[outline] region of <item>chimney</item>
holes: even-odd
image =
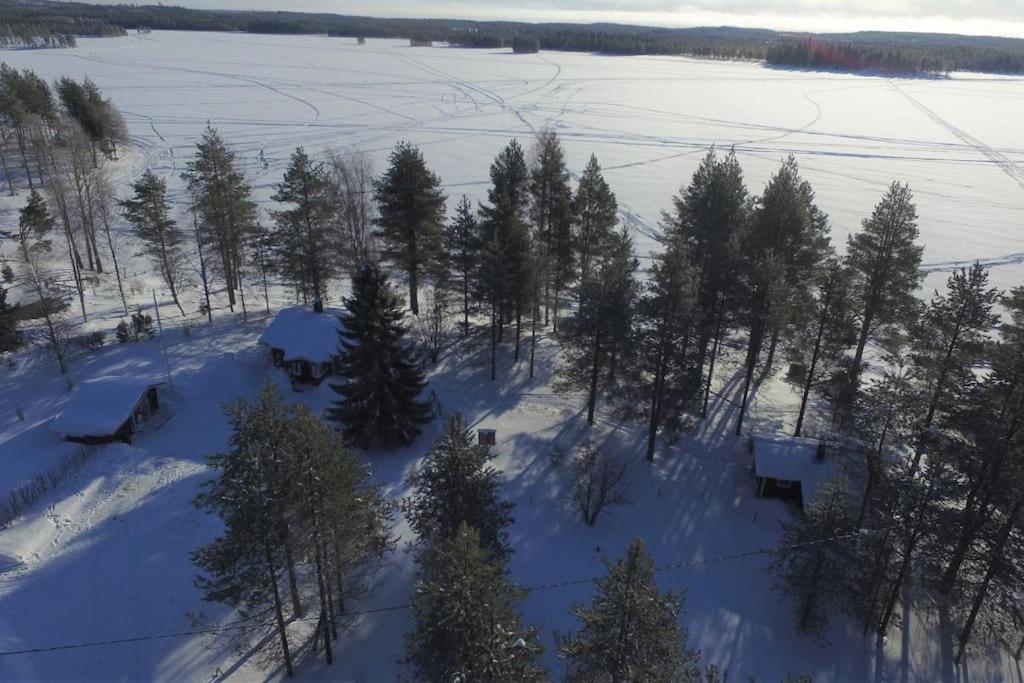
[[[318,297],[313,300],[313,308],[314,312],[319,313],[323,313],[324,309],[322,300]]]

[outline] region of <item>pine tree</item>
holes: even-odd
[[[851,368],[851,382],[855,388],[861,372],[864,352],[868,341],[875,339],[884,326],[904,323],[913,318],[917,302],[915,294],[922,277],[920,267],[923,247],[915,243],[918,237],[917,214],[911,191],[907,185],[894,182],[874,210],[872,216],[864,221],[861,232],[849,236],[846,261],[854,273],[854,285],[859,303],[857,344]]]
[[[370,483],[370,473],[346,451],[341,438],[302,403],[291,406],[288,417],[288,505],[293,507],[299,533],[296,545],[302,557],[312,569],[320,617],[318,635],[322,641],[328,665],[333,663],[332,641],[337,640],[347,601],[365,593],[365,576],[378,568],[394,544],[390,531],[393,506],[384,500],[379,487]]]
[[[684,247],[697,279],[694,323],[697,328],[694,351],[693,376],[683,380],[689,384],[700,384],[711,355],[724,330],[724,322],[729,316],[728,305],[735,301],[740,240],[749,221],[750,203],[744,182],[742,170],[734,152],[720,159],[715,149],[711,149],[702,161],[689,184],[673,199],[673,212],[664,216],[664,231],[668,240],[677,240]]]
[[[597,396],[600,390],[614,387],[616,380],[616,365],[628,350],[631,342],[633,317],[639,290],[635,275],[639,263],[633,253],[632,242],[627,229],[606,236],[606,248],[577,289],[578,307],[573,317],[565,322],[562,331],[563,346],[567,359],[560,372],[564,384],[573,388],[586,387],[588,391],[588,423],[593,425]]]
[[[773,555],[770,571],[775,575],[775,589],[791,599],[798,631],[822,638],[828,629],[830,616],[841,611],[846,594],[851,563],[851,540],[841,538],[856,531],[844,480],[837,478],[818,487],[816,495],[796,522],[782,522],[783,531],[780,551]]]
[[[478,273],[478,285],[482,296],[490,305],[492,322],[491,379],[496,379],[496,347],[503,339],[504,325],[509,314],[514,313],[517,322],[515,356],[518,361],[522,308],[529,295],[529,249],[527,212],[529,204],[529,176],[522,148],[516,140],[512,140],[495,159],[490,170],[492,186],[488,192],[488,204],[481,206],[481,257]]]
[[[133,228],[134,233],[142,242],[146,251],[155,262],[174,302],[184,317],[184,311],[178,299],[178,288],[182,264],[181,246],[185,237],[170,215],[170,208],[166,195],[166,182],[148,169],[137,182],[133,184],[134,197],[120,202],[126,218]]]
[[[950,421],[958,433],[970,436],[955,449],[952,464],[959,476],[959,485],[952,497],[955,502],[943,525],[944,532],[940,540],[942,563],[938,585],[943,594],[950,595],[964,579],[964,567],[969,555],[1000,510],[1011,510],[1021,489],[1017,476],[1024,466],[1024,288],[1015,288],[1002,300],[1010,319],[1001,326],[999,340],[988,353],[992,371],[966,394],[966,400]]]
[[[580,179],[573,202],[573,211],[576,218],[576,229],[578,238],[579,264],[579,276],[582,281],[586,279],[595,260],[601,256],[608,240],[616,226],[618,207],[616,197],[603,177],[597,157],[592,155]]]
[[[441,255],[441,230],[444,223],[444,210],[446,197],[441,190],[441,179],[428,168],[420,150],[409,143],[400,142],[390,156],[388,169],[375,185],[375,195],[380,215],[376,222],[385,246],[385,256],[392,259],[406,272],[409,283],[409,303],[414,316],[419,314],[418,293],[421,272],[434,270],[434,263]]]
[[[273,212],[275,223],[274,244],[277,256],[277,266],[282,275],[292,282],[304,298],[310,295],[315,299],[323,300],[328,282],[340,269],[331,246],[332,227],[335,205],[331,196],[331,187],[328,175],[322,163],[312,161],[300,146],[291,156],[288,168],[272,199],[283,204],[291,204],[291,208]]]
[[[1000,298],[999,290],[988,286],[988,271],[976,262],[969,270],[965,268],[954,272],[948,279],[946,294],[936,292],[914,333],[914,378],[922,387],[927,407],[919,429],[926,431],[954,405],[961,403],[965,399],[964,392],[970,388],[974,380],[973,367],[982,359],[989,332],[996,326],[999,316],[993,311]],[[911,471],[916,470],[920,461],[921,449],[917,447]]]
[[[232,432],[229,451],[209,457],[209,467],[218,472],[217,478],[208,482],[194,501],[196,506],[219,516],[224,524],[224,533],[212,542],[192,553],[193,562],[201,572],[196,578],[196,584],[207,601],[224,603],[238,610],[244,618],[242,626],[232,636],[247,645],[253,639],[269,650],[271,657],[283,659],[288,676],[293,674],[292,645],[286,627],[286,584],[291,595],[293,618],[302,615],[294,569],[294,559],[288,554],[295,541],[290,525],[295,519],[289,512],[289,453],[286,409],[278,392],[269,384],[262,389],[255,405],[240,401],[227,406]],[[275,624],[276,638],[264,639],[267,622]]]
[[[646,406],[648,421],[646,459],[653,462],[658,432],[666,425],[671,429],[678,428],[681,415],[697,403],[698,388],[692,381],[696,367],[695,336],[693,332],[693,322],[698,314],[695,308],[696,294],[696,277],[685,247],[676,239],[666,246],[666,251],[656,257],[651,268],[646,288],[637,305],[635,337],[638,341],[633,356],[636,360],[632,385],[638,388],[635,404]]]
[[[422,559],[420,579],[416,585],[412,606],[413,628],[406,636],[406,662],[412,666],[418,679],[432,681],[545,681],[545,673],[537,661],[542,651],[538,638],[538,627],[524,625],[517,606],[526,593],[508,578],[506,559],[494,556],[481,546],[479,533],[463,524],[453,537],[442,542]]]
[[[567,680],[591,683],[623,681],[648,681],[655,683],[697,682],[701,680],[698,653],[686,650],[687,630],[678,626],[683,603],[681,597],[673,592],[662,593],[655,582],[653,558],[646,552],[643,541],[637,538],[630,545],[625,555],[614,563],[608,563],[608,575],[596,581],[596,595],[590,605],[574,604],[570,612],[583,623],[580,631],[572,635],[555,634],[560,656],[567,664]]]
[[[245,262],[244,247],[254,237],[257,209],[251,195],[251,189],[238,165],[235,153],[229,149],[216,129],[208,126],[196,148],[195,158],[188,163],[182,177],[187,184],[198,223],[201,249],[208,248],[216,255],[219,274],[224,279],[229,306],[233,312],[236,302],[236,291],[242,288],[242,270]]]
[[[814,193],[809,183],[801,178],[795,158],[790,156],[770,179],[752,214],[748,230],[743,233],[740,250],[742,264],[740,282],[744,287],[744,312],[748,320],[748,342],[743,392],[736,429],[737,434],[741,433],[753,376],[766,341],[769,345],[766,367],[771,368],[779,335],[786,335],[795,310],[793,303],[810,289],[814,274],[828,252],[829,245],[827,216],[814,203]]]
[[[474,444],[472,434],[459,412],[449,416],[443,430],[417,470],[409,479],[409,486],[413,489],[407,514],[410,525],[417,534],[421,547],[430,548],[453,538],[460,526],[465,523],[476,530],[480,545],[490,553],[499,556],[507,556],[512,552],[508,546],[506,529],[513,521],[511,512],[514,505],[500,498],[501,473],[488,464],[495,456],[488,447]]]
[[[544,325],[548,324],[550,317],[552,286],[563,284],[565,266],[559,232],[567,225],[571,225],[571,191],[569,187],[569,174],[566,167],[564,151],[556,132],[547,129],[539,135],[534,148],[534,162],[530,171],[531,179],[530,190],[532,197],[531,213],[535,231],[534,241],[537,245],[539,266],[538,287],[542,289],[541,299],[544,307]],[[560,287],[556,287],[556,296]]]
[[[429,405],[417,399],[425,386],[425,381],[415,362],[413,350],[405,338],[407,330],[402,324],[402,304],[379,266],[366,265],[353,277],[352,296],[345,301],[347,312],[342,316],[343,330],[340,334],[342,357],[340,373],[346,380],[345,384],[330,385],[341,397],[328,412],[328,417],[340,425],[347,441],[361,448],[384,447],[410,444],[419,433],[421,424],[428,420]]]
[[[454,219],[449,222],[444,231],[442,240],[443,250],[448,256],[447,260],[450,272],[448,278],[452,288],[461,294],[463,314],[463,335],[469,335],[469,318],[471,310],[471,294],[473,287],[474,275],[479,257],[478,228],[472,205],[468,197],[463,195],[457,207]]]
[[[853,326],[849,285],[851,274],[837,259],[831,258],[817,271],[812,293],[800,298],[796,307],[795,331],[789,351],[790,358],[804,368],[800,406],[794,435],[798,437],[802,434],[808,404],[811,393],[815,388],[841,381],[842,367],[849,341],[855,333]]]

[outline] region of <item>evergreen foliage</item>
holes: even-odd
[[[235,153],[228,147],[216,129],[208,126],[196,148],[195,158],[187,164],[181,178],[186,182],[197,221],[200,248],[210,249],[215,256],[215,270],[223,279],[228,296],[229,306],[233,312],[236,302],[236,290],[241,289],[243,268],[246,262],[244,250],[246,244],[254,237],[257,217],[257,207],[251,196],[251,189],[238,164]]]
[[[18,329],[18,321],[16,315],[17,306],[7,302],[8,290],[0,285],[0,354],[8,353],[17,349],[21,344],[21,335]]]
[[[275,229],[272,243],[275,249],[276,263],[279,273],[294,285],[303,298],[325,299],[328,281],[339,272],[339,264],[331,247],[332,227],[336,205],[332,198],[330,180],[323,163],[311,160],[300,146],[292,154],[283,178],[272,200],[291,207],[273,212]]]
[[[915,294],[922,277],[920,268],[923,246],[916,244],[919,234],[916,209],[910,187],[894,181],[869,218],[865,220],[861,231],[849,237],[846,259],[854,274],[854,286],[858,303],[858,339],[851,369],[851,381],[855,382],[859,377],[866,345],[888,326],[912,320],[917,312],[917,300]]]
[[[500,497],[501,473],[488,464],[495,456],[488,447],[475,444],[471,432],[459,412],[449,416],[441,433],[417,470],[408,480],[413,491],[407,513],[410,525],[417,534],[421,548],[428,549],[452,539],[463,523],[473,528],[480,546],[492,555],[506,557],[511,554],[506,529],[513,521],[511,512],[514,506]]]
[[[403,315],[401,303],[380,266],[366,265],[352,279],[352,296],[345,301],[346,313],[342,316],[343,330],[340,334],[342,357],[339,372],[346,382],[330,386],[341,397],[328,412],[328,417],[339,425],[347,441],[360,448],[386,447],[410,444],[419,433],[421,424],[428,420],[429,406],[418,399],[426,383],[417,365],[412,347],[406,340],[407,329],[402,324]]]
[[[576,220],[576,227],[579,255],[579,280],[586,280],[593,263],[600,259],[617,222],[618,205],[614,194],[604,179],[596,156],[592,155],[580,179],[573,201],[573,209]]]
[[[421,579],[417,582],[412,605],[413,627],[406,637],[406,660],[414,669],[418,679],[430,681],[541,681],[546,679],[545,673],[537,661],[542,651],[538,638],[538,627],[524,625],[517,606],[526,593],[508,578],[507,559],[491,554],[481,543],[477,531],[463,523],[451,538],[441,542],[421,560]]]
[[[673,592],[662,593],[655,582],[653,558],[646,552],[643,540],[635,539],[624,556],[613,563],[607,563],[608,575],[596,580],[596,594],[589,605],[574,604],[570,612],[583,623],[576,634],[556,636],[560,656],[567,664],[567,680],[591,683],[623,681],[646,681],[661,683],[700,682],[699,654],[684,648],[689,633],[678,625],[683,606],[681,597]]]
[[[545,325],[553,318],[556,331],[560,312],[561,296],[566,288],[575,278],[575,254],[577,245],[573,232],[573,217],[572,194],[569,184],[569,176],[561,143],[555,131],[546,130],[540,133],[534,151],[534,160],[531,170],[530,190],[532,197],[531,213],[534,227],[534,240],[539,249],[538,266],[538,287],[543,289],[541,296],[544,305]]]
[[[178,299],[178,287],[182,269],[182,259],[181,246],[185,237],[170,215],[170,207],[166,194],[166,181],[147,170],[133,185],[134,197],[120,202],[126,218],[131,225],[136,236],[142,243],[146,252],[156,264],[164,282],[167,286],[174,302],[184,316],[184,311]]]
[[[775,575],[775,589],[791,599],[797,629],[823,640],[833,614],[842,613],[850,578],[851,560],[850,540],[837,541],[833,540],[855,532],[853,514],[843,478],[818,486],[816,495],[796,521],[782,523],[783,531],[780,546],[785,549],[773,555],[770,571]]]
[[[385,247],[384,255],[392,260],[407,273],[409,284],[409,302],[413,315],[419,315],[418,291],[421,272],[433,270],[435,262],[441,257],[441,230],[444,223],[444,212],[446,197],[441,190],[441,179],[428,168],[420,150],[409,143],[400,142],[390,156],[388,168],[375,185],[375,195],[380,216],[376,221]]]
[[[447,256],[446,260],[449,271],[447,279],[450,288],[461,295],[463,314],[463,333],[468,336],[470,312],[475,309],[476,297],[472,297],[478,260],[480,251],[478,227],[472,204],[468,197],[463,195],[456,208],[456,215],[445,227],[442,237],[442,247]]]

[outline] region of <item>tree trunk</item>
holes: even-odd
[[[707,414],[711,389],[717,357],[719,350],[721,338],[723,320],[724,316],[721,310],[721,302],[719,302],[719,311],[717,315],[717,319],[712,350],[709,362],[709,369],[704,390],[704,397],[701,416],[705,418]]]
[[[300,599],[295,571],[295,564],[292,553],[290,540],[286,540],[283,545],[285,554],[285,561],[288,580],[290,597],[292,605],[293,613],[297,619],[304,616]]]
[[[594,425],[594,415],[595,411],[600,363],[600,356],[603,326],[601,317],[599,314],[596,324],[592,356],[592,366],[588,405],[588,412],[587,421],[590,426]]]
[[[530,357],[530,364],[529,375],[530,379],[534,379],[536,346],[537,336],[537,325],[540,312],[539,304],[535,302],[533,313],[531,317],[531,334]]]
[[[294,674],[293,664],[283,616],[281,599],[277,579],[277,572],[273,557],[273,553],[268,539],[264,536],[264,553],[267,566],[269,583],[271,584],[274,603],[276,626],[281,643],[287,675],[292,678]]]
[[[491,381],[496,381],[496,354],[498,339],[497,340],[498,314],[496,303],[492,300],[491,331]]]
[[[970,614],[959,636],[959,646],[954,661],[959,664],[969,642],[977,616],[986,597],[991,581],[1000,562],[1011,533],[1016,523],[1016,518],[1024,502],[1024,498],[1018,498],[1008,516],[1000,532],[999,539],[991,554],[991,558],[981,585],[973,602]]]
[[[123,307],[124,316],[128,316],[128,309],[123,284],[121,272],[113,239],[107,211],[101,207],[101,217],[104,227],[104,233],[111,256],[119,292]]]
[[[410,307],[413,315],[419,316],[418,291],[418,270],[415,263],[409,267],[409,285]]]
[[[823,303],[823,309],[819,321],[811,362],[804,382],[798,418],[794,434],[797,438],[801,436],[806,409],[811,389],[812,389],[818,362],[820,355],[820,351],[829,309],[828,300]]]
[[[514,362],[518,363],[520,359],[521,331],[521,301],[517,299],[515,309],[516,326],[515,341]]]
[[[203,250],[202,242],[198,227],[198,223],[195,211],[193,210],[194,231],[200,267],[200,275],[203,288],[207,312],[208,322],[212,324],[212,306],[210,296],[208,277]]]

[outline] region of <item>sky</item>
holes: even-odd
[[[665,26],[729,25],[799,31],[838,32],[861,30],[885,30],[943,32],[1024,37],[1024,0],[176,0],[174,4],[206,9],[254,9],[308,11],[395,17],[431,17],[536,21],[609,22]]]

